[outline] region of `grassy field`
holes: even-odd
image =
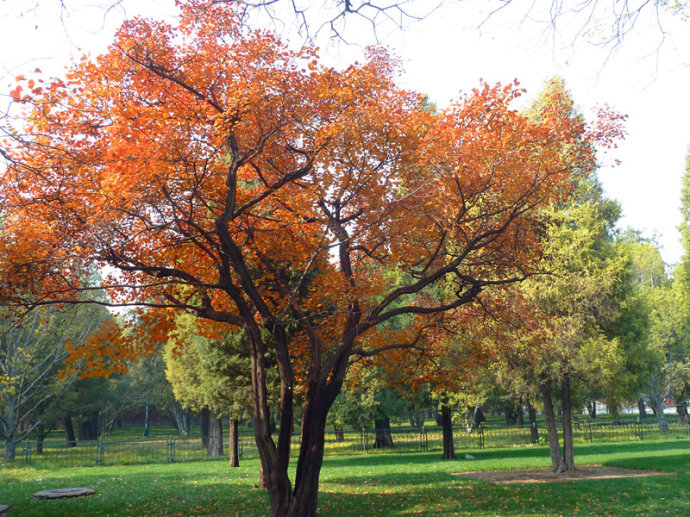
[[[320,514],[326,516],[443,516],[447,515],[484,516],[601,515],[624,516],[690,515],[690,439],[641,443],[582,444],[576,448],[577,464],[597,464],[668,471],[678,475],[516,486],[502,486],[455,477],[452,473],[475,470],[494,470],[548,466],[548,449],[542,447],[462,451],[461,456],[470,451],[476,460],[440,461],[438,453],[419,453],[336,457],[326,458],[321,479]],[[0,504],[12,504],[7,517],[76,515],[91,516],[149,515],[164,516],[213,515],[245,516],[266,515],[269,500],[263,490],[255,488],[258,476],[258,462],[244,461],[240,469],[231,469],[223,462],[72,468],[45,470],[29,467],[0,469]],[[31,495],[40,489],[82,486],[96,488],[97,494],[85,498],[45,501],[34,500]]]

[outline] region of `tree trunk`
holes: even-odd
[[[375,418],[375,434],[376,432],[374,448],[385,448],[394,447],[394,445],[390,425],[390,419],[387,415],[382,417]]]
[[[663,402],[663,395],[658,393],[650,393],[649,398],[649,403],[656,417],[658,426],[662,432],[668,432],[668,425],[664,411]]]
[[[262,463],[260,463],[260,469],[259,482],[257,486],[257,488],[263,488],[263,489],[267,488],[267,483],[264,469]]]
[[[221,417],[216,415],[215,412],[211,411],[209,417],[209,432],[208,439],[207,456],[212,457],[221,457],[223,454],[223,443],[222,424]]]
[[[202,442],[202,447],[208,449],[209,439],[210,412],[208,408],[203,408],[200,413],[200,430]]]
[[[79,420],[78,425],[78,436],[80,441],[93,441],[98,439],[98,413],[94,413],[83,417]]]
[[[190,431],[189,426],[189,413],[188,411],[176,406],[167,410],[170,420],[172,420],[180,436],[188,436]]]
[[[64,416],[64,423],[66,435],[67,445],[69,447],[76,447],[76,441],[73,424],[71,416]]]
[[[597,414],[596,409],[596,400],[587,400],[586,403],[586,408],[590,418],[592,419],[596,419]]]
[[[638,402],[638,415],[640,419],[641,420],[646,418],[646,408],[645,403],[643,399],[639,399]]]
[[[440,412],[434,408],[434,418],[437,425],[441,426],[442,424],[442,416]]]
[[[43,454],[43,449],[44,441],[48,434],[49,434],[50,430],[46,430],[46,429],[43,423],[39,423],[36,428],[37,441],[36,450],[36,454]]]
[[[329,385],[315,382],[310,383],[305,399],[304,409],[301,432],[302,436],[295,480],[295,487],[287,514],[288,517],[316,517],[316,511],[320,472],[323,460],[325,430],[327,413],[341,388],[342,380]],[[341,374],[344,378],[344,370]]]
[[[482,422],[484,422],[486,419],[482,409],[481,406],[475,406],[473,413],[474,417],[474,427],[478,428]]]
[[[620,424],[619,403],[615,401],[611,400],[607,400],[606,402],[608,410],[612,420],[612,423],[618,425]]]
[[[524,418],[523,409],[521,404],[519,404],[516,409],[516,417],[515,421],[517,426],[523,426],[524,424]]]
[[[679,423],[682,425],[687,425],[688,423],[688,409],[687,404],[680,404],[676,405],[676,410],[679,416]]]
[[[343,442],[344,440],[344,431],[343,427],[334,427],[334,430],[336,442]]]
[[[570,382],[570,378],[566,375],[563,380],[561,385],[563,418],[563,471],[574,471],[574,465],[573,436],[572,417],[572,408]]]
[[[546,422],[550,453],[552,461],[553,470],[558,473],[562,472],[564,468],[563,458],[561,454],[558,433],[556,426],[552,397],[552,389],[550,381],[542,382],[541,388],[544,408],[544,414]]]
[[[516,417],[513,406],[507,406],[505,409],[505,419],[506,425],[514,425],[516,422]]]
[[[17,442],[9,440],[5,442],[4,458],[5,462],[9,463],[14,461],[16,456],[16,450]]]
[[[145,418],[143,434],[144,437],[150,437],[151,435],[150,422],[150,411],[149,404],[145,404]]]
[[[231,418],[229,422],[229,442],[230,454],[229,467],[239,467],[239,437],[238,433],[239,421],[235,418]]]
[[[536,444],[539,442],[539,433],[537,423],[537,414],[536,409],[532,406],[530,402],[526,402],[530,427],[531,439],[531,443]]]
[[[452,413],[450,408],[447,404],[447,402],[443,402],[441,407],[443,438],[443,460],[451,460],[456,459],[454,449],[452,421]]]

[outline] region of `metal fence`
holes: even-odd
[[[207,456],[207,450],[201,437],[183,437],[151,438],[135,440],[117,440],[102,436],[98,441],[79,441],[69,444],[65,441],[43,441],[41,445],[34,441],[27,441],[17,451],[16,463],[50,467],[138,464],[147,463],[166,463],[220,459]],[[392,444],[384,447],[377,444],[376,431],[359,432],[349,431],[327,433],[325,440],[325,455],[381,454],[391,452],[422,452],[443,450],[443,438],[441,429],[416,428],[394,428],[386,432]],[[690,426],[669,420],[667,429],[662,431],[656,423],[633,422],[621,423],[575,423],[573,427],[574,443],[617,442],[690,437]],[[540,427],[535,434],[528,426],[501,427],[497,426],[482,426],[469,431],[463,428],[454,430],[455,450],[526,446],[546,443],[546,430]],[[240,435],[239,440],[239,459],[259,458],[253,435]],[[300,440],[297,434],[292,441],[293,456],[299,452]],[[226,436],[221,457],[228,458],[229,444]]]

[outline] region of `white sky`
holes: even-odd
[[[533,0],[517,1],[477,29],[483,17],[476,13],[488,3],[467,1],[445,7],[422,22],[410,23],[404,32],[385,26],[377,35],[403,58],[406,71],[400,82],[405,86],[425,93],[441,108],[461,90],[468,90],[477,85],[480,77],[490,82],[519,80],[530,98],[536,94],[546,80],[555,75],[562,76],[572,91],[576,102],[586,114],[594,106],[606,103],[629,115],[627,140],[605,162],[611,163],[614,157],[622,161],[619,167],[602,167],[599,174],[608,195],[621,203],[623,211],[622,227],[632,226],[648,236],[656,234],[665,260],[669,263],[677,262],[682,252],[678,236],[680,188],[690,138],[690,23],[677,16],[663,19],[668,32],[659,52],[660,33],[650,18],[641,18],[635,29],[614,52],[590,44],[605,34],[606,18],[597,18],[592,29],[573,45],[571,31],[578,26],[578,19],[563,19],[556,37],[539,20],[538,10],[527,11]],[[0,104],[8,102],[7,92],[14,87],[14,77],[38,67],[51,74],[60,74],[70,57],[81,54],[79,49],[96,54],[104,49],[123,15],[131,16],[143,11],[148,15],[174,11],[171,1],[148,2],[125,0],[105,16],[103,8],[107,0],[64,0],[70,11],[61,11],[56,0],[28,11],[21,7],[35,2],[27,0],[19,2],[0,2]],[[323,58],[336,63],[346,63],[357,58],[362,50],[359,46],[329,43],[325,37],[321,42]],[[350,22],[346,35],[352,42],[369,43],[373,38],[370,28]]]

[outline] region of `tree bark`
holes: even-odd
[[[572,407],[570,381],[569,377],[565,375],[561,385],[563,418],[563,471],[574,471],[574,465],[573,436],[572,417]]]
[[[5,442],[4,458],[5,462],[14,462],[16,455],[16,450],[17,442],[9,440]]]
[[[676,410],[679,416],[679,423],[682,425],[687,425],[688,423],[688,408],[687,404],[680,404],[676,405]]]
[[[447,402],[443,402],[441,407],[443,438],[443,460],[451,460],[456,459],[455,455],[454,446],[452,422],[452,413],[450,408],[447,404]]]
[[[548,439],[551,458],[552,462],[553,470],[558,473],[562,472],[564,468],[563,458],[561,454],[558,433],[556,426],[552,397],[552,387],[550,381],[544,381],[541,386]]]
[[[609,413],[614,424],[619,425],[620,423],[619,407],[619,403],[615,401],[611,400],[607,400],[606,402]]]
[[[80,441],[93,441],[98,439],[98,413],[93,413],[81,418],[78,423],[78,437]]]
[[[663,402],[663,395],[659,393],[650,393],[649,398],[649,402],[652,409],[656,417],[659,429],[663,432],[668,432],[668,425],[664,411]]]
[[[188,436],[190,431],[189,426],[189,412],[179,407],[176,406],[167,410],[170,419],[174,424],[180,436]]]
[[[340,389],[341,380],[336,387],[314,382],[310,384],[305,401],[302,423],[302,437],[295,481],[295,487],[287,515],[291,517],[316,517],[316,512],[320,472],[323,460],[326,419],[328,411]]]
[[[44,441],[50,431],[46,429],[43,423],[39,423],[36,428],[37,441],[36,450],[36,454],[43,454],[43,449]]]
[[[231,418],[229,424],[229,444],[230,452],[229,467],[239,467],[239,437],[238,433],[239,421],[235,418]]]
[[[389,448],[394,446],[390,425],[390,418],[387,416],[383,416],[375,419],[375,439],[374,448]],[[443,418],[441,415],[442,424],[443,426]]]
[[[215,412],[211,411],[209,417],[209,431],[207,452],[207,456],[212,457],[221,457],[223,454],[223,438],[221,417],[215,414]]]
[[[208,408],[203,408],[200,413],[200,430],[202,442],[202,447],[208,449],[209,439],[210,412]]]
[[[76,447],[76,439],[72,419],[70,416],[64,416],[64,423],[66,435],[67,445],[69,447]]]
[[[531,443],[536,444],[539,442],[539,433],[537,423],[537,414],[536,409],[532,406],[530,402],[526,402],[530,427],[531,439]]]
[[[645,403],[643,399],[639,399],[638,402],[638,415],[640,419],[641,420],[646,418],[646,408]]]
[[[344,440],[344,429],[341,427],[336,427],[335,426],[334,431],[336,442],[343,442]]]

